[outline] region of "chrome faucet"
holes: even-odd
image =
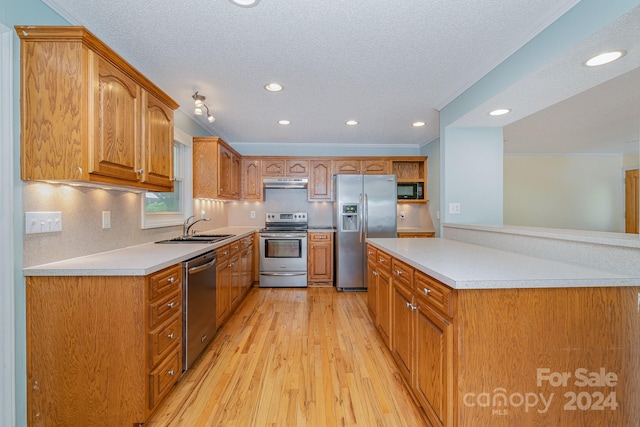
[[[204,221],[210,221],[211,219],[210,217],[206,217],[190,222],[191,220],[195,218],[195,214],[186,219],[183,225],[183,237],[187,237],[193,226],[199,222]],[[195,230],[193,230],[192,234],[195,234]]]

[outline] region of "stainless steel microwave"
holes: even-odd
[[[421,182],[397,182],[397,200],[424,200],[424,193],[423,188],[424,184]]]

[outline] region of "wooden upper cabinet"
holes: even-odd
[[[332,200],[332,188],[333,186],[331,168],[331,161],[327,159],[322,160],[310,160],[309,189],[308,194],[309,200]]]
[[[151,93],[143,92],[143,98],[145,101],[145,135],[143,139],[144,143],[144,160],[142,168],[142,178],[143,182],[164,187],[172,187],[173,183],[173,150],[174,130],[173,111]],[[168,145],[166,141],[172,142]]]
[[[285,160],[281,158],[264,158],[262,161],[262,177],[285,177]]]
[[[332,163],[333,174],[361,174],[361,164],[360,160],[354,159],[335,159]]]
[[[218,137],[193,137],[193,197],[198,198],[239,200],[241,195],[240,180],[241,166],[241,155]]]
[[[162,91],[87,30],[81,27],[39,27],[15,26],[21,41],[21,174],[22,180],[45,180],[100,183],[142,188],[154,191],[171,191],[173,187],[173,111],[179,106]]]
[[[262,200],[263,195],[263,191],[261,171],[261,162],[259,159],[247,158],[242,158],[242,165],[241,177],[242,181],[242,198],[245,200]]]
[[[333,161],[333,174],[387,174],[391,173],[390,163],[387,158],[369,158],[364,160],[353,158],[346,158],[344,159],[337,159]]]
[[[262,164],[262,177],[299,177],[303,178],[309,176],[309,160],[296,158],[272,158],[268,157],[263,159]]]
[[[90,52],[90,57],[95,59],[93,68],[96,74],[92,77],[97,81],[96,92],[94,97],[95,129],[93,161],[88,172],[102,175],[125,179],[134,182],[138,180],[138,173],[142,168],[140,155],[141,151],[141,129],[140,125],[141,97],[141,88],[133,79],[109,62]]]
[[[219,194],[220,197],[230,199],[240,199],[241,195],[240,184],[241,156],[231,148],[224,143],[218,145],[218,172]]]

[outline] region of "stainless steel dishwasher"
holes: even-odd
[[[216,322],[216,251],[211,251],[194,258],[183,262],[183,316],[183,370],[187,371],[217,333]]]

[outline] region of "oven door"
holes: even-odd
[[[263,232],[260,235],[260,287],[302,287],[307,285],[307,233]]]

